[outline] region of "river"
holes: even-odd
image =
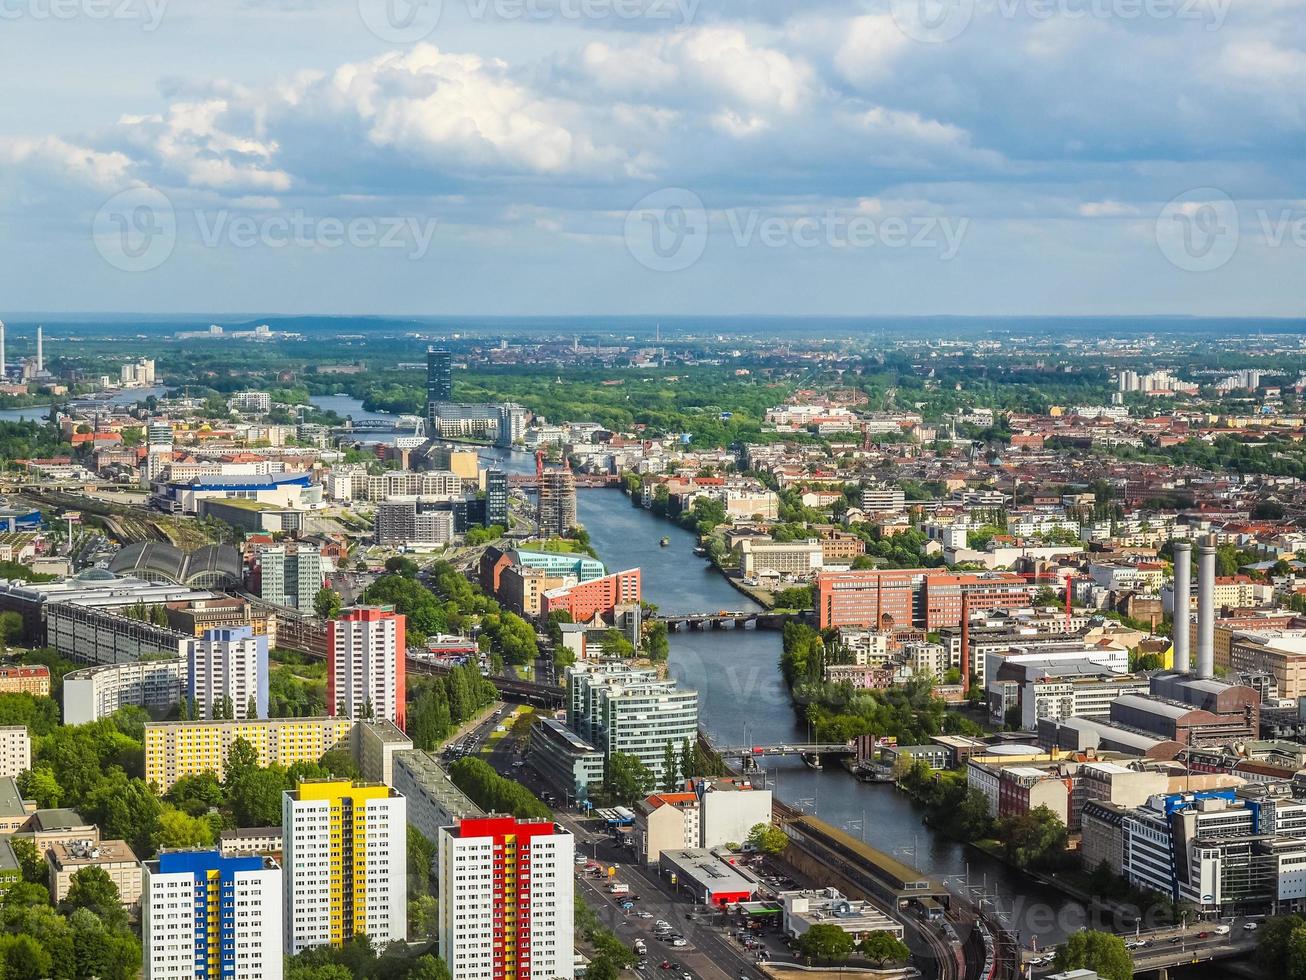
[[[1055,891],[1038,886],[977,851],[937,835],[921,822],[921,811],[892,786],[858,783],[838,765],[814,772],[795,759],[770,760],[765,776],[781,799],[802,808],[919,868],[940,876],[963,876],[969,871],[971,885],[994,895],[1026,941],[1035,934],[1041,943],[1056,942],[1085,924],[1085,908]],[[777,631],[726,630],[671,633],[670,671],[678,681],[700,692],[700,722],[719,745],[790,742],[806,739],[807,733],[796,717],[778,666],[781,642]],[[633,505],[622,491],[609,489],[585,489],[578,491],[578,512],[596,551],[611,570],[641,567],[644,598],[668,613],[759,608],[693,553],[696,536]],[[534,462],[528,454],[485,449],[481,456],[515,472],[531,471]],[[663,536],[671,539],[667,548],[658,545]]]

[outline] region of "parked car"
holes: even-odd
[[[1258,924],[1255,922],[1248,922],[1243,925],[1243,929],[1246,931],[1254,931],[1258,928]]]

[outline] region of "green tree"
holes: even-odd
[[[1057,815],[1046,806],[1040,806],[1026,812],[1006,817],[998,821],[996,832],[1008,860],[1018,867],[1053,868],[1066,862],[1068,841],[1067,828]]]
[[[643,643],[645,655],[652,661],[656,663],[664,662],[668,659],[670,650],[668,625],[664,622],[656,621],[647,626],[644,632]]]
[[[42,855],[38,853],[33,841],[28,838],[11,838],[11,847],[20,869],[23,881],[38,884],[48,883],[48,867]]]
[[[404,556],[395,556],[386,560],[384,567],[387,572],[400,575],[406,578],[415,579],[420,569],[416,562]]]
[[[758,823],[751,828],[745,841],[756,850],[766,855],[776,855],[782,853],[787,847],[789,843],[788,835],[780,828],[768,823]]]
[[[50,976],[52,964],[51,956],[34,937],[26,935],[0,935],[0,963],[3,963],[3,976],[8,980],[38,980]]]
[[[213,828],[209,821],[201,817],[192,816],[180,810],[166,806],[158,818],[152,840],[154,850],[212,846],[214,842]]]
[[[224,781],[228,787],[247,773],[258,768],[259,764],[258,754],[253,745],[243,738],[237,738],[233,742],[228,752],[223,775]]]
[[[86,909],[94,913],[103,920],[121,913],[121,901],[119,889],[104,869],[97,866],[88,866],[79,870],[72,875],[69,889],[64,904],[69,910]]]
[[[662,786],[663,792],[675,792],[679,785],[679,762],[677,758],[676,747],[674,741],[668,740],[664,746],[663,761]]]
[[[907,960],[911,954],[906,944],[887,931],[873,931],[858,944],[858,951],[882,968],[888,961],[901,962]]]
[[[637,757],[627,753],[616,752],[610,755],[607,762],[603,787],[605,795],[613,804],[629,806],[648,795],[654,788],[656,781],[655,773]]]
[[[314,600],[314,612],[323,619],[332,619],[339,615],[342,607],[341,595],[327,587],[322,587],[316,594]]]
[[[1071,935],[1057,951],[1054,962],[1054,971],[1061,972],[1077,969],[1093,970],[1105,980],[1131,980],[1133,973],[1133,961],[1123,939],[1113,934],[1092,930],[1084,930]]]
[[[451,980],[451,974],[448,967],[443,959],[431,954],[425,954],[413,961],[413,965],[408,974],[408,980]]]
[[[1289,954],[1292,936],[1295,931],[1306,924],[1306,917],[1294,914],[1268,918],[1261,926],[1257,934],[1257,950],[1256,957],[1262,973],[1267,976],[1278,977],[1288,976]]]
[[[6,648],[18,642],[22,637],[25,631],[22,616],[14,611],[0,612],[0,641]]]
[[[851,935],[838,925],[823,923],[818,923],[813,925],[798,938],[797,950],[808,960],[819,959],[834,960],[845,959],[854,949],[854,941]]]
[[[244,773],[229,789],[233,817],[238,827],[276,826],[281,821],[282,793],[286,787],[286,771],[277,765]]]

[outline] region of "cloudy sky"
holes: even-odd
[[[1306,88],[1306,0],[420,0],[0,0],[0,262],[5,310],[386,313],[1195,314],[1301,315],[1306,277],[1306,194],[1302,164]]]

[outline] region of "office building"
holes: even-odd
[[[427,348],[426,403],[441,402],[449,402],[453,401],[452,374],[452,355],[447,349]]]
[[[636,567],[589,581],[550,589],[542,594],[540,614],[545,617],[555,610],[563,610],[569,613],[573,622],[581,623],[592,622],[596,617],[611,620],[620,606],[638,606],[641,600],[641,571]]]
[[[207,772],[223,777],[230,749],[237,739],[243,739],[255,749],[260,767],[278,764],[287,768],[296,762],[317,762],[325,752],[335,749],[349,749],[354,722],[348,718],[317,717],[147,723],[144,732],[144,778],[164,793],[181,778]]]
[[[327,694],[328,714],[362,720],[390,720],[401,729],[406,729],[405,671],[406,656],[405,617],[380,607],[357,607],[328,622],[327,645]]]
[[[568,980],[574,977],[574,839],[568,831],[550,821],[524,821],[508,816],[467,818],[441,829],[438,842],[440,904],[440,949],[454,980]]]
[[[286,953],[291,956],[305,949],[321,946],[339,947],[356,935],[366,935],[378,948],[405,939],[407,927],[406,867],[407,857],[406,805],[403,797],[386,786],[335,780],[310,780],[283,794],[283,847]]]
[[[507,474],[501,470],[491,469],[485,473],[485,526],[494,526],[509,527],[509,495]]]
[[[738,566],[742,576],[750,578],[790,576],[800,578],[806,578],[823,568],[824,554],[822,542],[815,537],[804,541],[782,542],[761,538],[744,538],[738,545]]]
[[[216,850],[166,851],[144,865],[141,925],[145,980],[280,980],[283,971],[282,896],[282,871],[273,859],[256,856],[224,856]]]
[[[530,747],[531,763],[549,785],[558,793],[565,803],[579,802],[589,799],[592,791],[602,783],[604,775],[604,754],[555,718],[539,717],[531,728]]]
[[[142,897],[142,867],[131,847],[123,840],[82,840],[53,842],[45,853],[49,874],[49,887],[52,901],[57,904],[66,899],[75,875],[85,868],[96,867],[104,871],[117,888],[121,904],[133,910]]]
[[[989,574],[951,573],[935,569],[868,570],[823,573],[817,576],[817,612],[819,629],[849,626],[888,629],[914,626],[932,631],[961,624],[963,607],[971,613],[998,608],[1020,608],[1029,605],[1034,592],[1034,586],[1017,575],[999,573]]]
[[[632,669],[620,664],[586,662],[573,665],[567,670],[568,722],[571,728],[608,758],[619,752],[634,755],[654,772],[659,782],[663,780],[664,753],[668,741],[678,748],[687,740],[693,745],[697,737],[698,715],[698,692],[680,688],[673,679],[660,679],[655,669]]]
[[[251,626],[207,630],[202,638],[187,641],[188,691],[193,717],[197,719],[220,718],[243,719],[268,717],[268,637],[255,635]]]
[[[262,549],[259,553],[260,595],[266,602],[309,612],[313,611],[314,601],[324,582],[324,568],[321,554],[317,549],[304,546],[293,547],[275,546]]]
[[[578,525],[575,478],[568,468],[544,470],[539,477],[538,494],[538,521],[540,535],[565,535]]]

